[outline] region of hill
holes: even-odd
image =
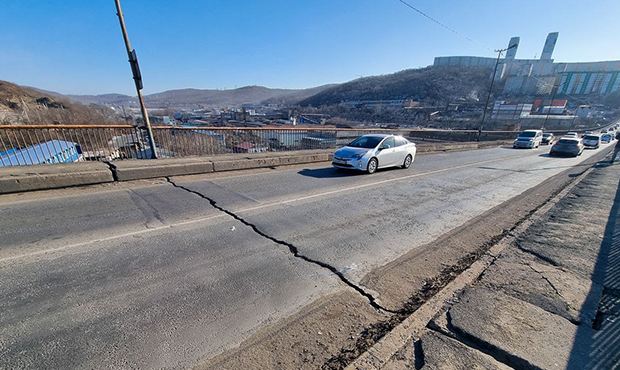
[[[222,90],[210,89],[198,89],[192,88],[169,90],[144,96],[147,106],[154,108],[193,108],[205,106],[221,107],[232,106],[240,106],[244,104],[282,104],[287,105],[296,104],[300,101],[336,85],[326,85],[305,89],[277,89],[260,86],[248,86],[235,89]],[[120,94],[103,94],[101,95],[66,95],[70,100],[84,104],[93,104],[117,107],[121,106],[138,107],[138,102],[136,97]],[[58,97],[62,95],[55,93]]]
[[[126,95],[122,94],[110,93],[111,94],[89,95],[66,95],[66,97],[75,102],[88,105],[89,104],[93,104],[107,106],[138,106],[138,101],[136,97]]]
[[[417,69],[410,69],[391,74],[362,78],[328,88],[299,102],[300,105],[317,107],[333,105],[345,102],[369,100],[386,100],[411,99],[432,104],[440,104],[460,98],[471,99],[477,99],[488,87],[491,71],[486,68],[434,67],[428,67]]]
[[[66,98],[52,92],[47,92],[33,88],[20,86],[6,81],[0,81],[0,124],[100,124],[115,120],[114,112],[108,108],[97,106],[88,106],[73,102]]]
[[[282,104],[294,104],[332,86],[326,85],[313,88],[305,89],[279,89],[269,88],[262,86],[248,86],[235,89],[225,90],[203,89],[188,89],[170,90],[154,94],[146,95],[145,100],[147,104],[153,107],[190,107],[199,105],[206,106],[238,106],[245,104],[277,103]]]

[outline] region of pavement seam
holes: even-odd
[[[254,224],[233,212],[217,204],[215,200],[199,192],[178,184],[173,181],[170,177],[166,177],[166,181],[175,187],[200,197],[209,202],[213,208],[228,215],[234,219],[251,228],[258,235],[280,245],[287,247],[289,252],[295,257],[304,261],[318,266],[329,271],[345,284],[354,290],[368,300],[370,305],[377,311],[389,313],[398,313],[385,307],[378,303],[375,297],[364,289],[347,278],[335,267],[325,262],[311,258],[300,253],[298,247],[291,243],[276,238],[262,231]]]
[[[119,182],[116,165],[110,161],[102,161],[102,163],[106,164],[109,168],[114,181],[115,182]]]

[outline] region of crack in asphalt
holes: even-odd
[[[375,297],[360,286],[354,283],[347,278],[335,267],[325,262],[320,261],[304,255],[299,252],[299,248],[293,244],[276,238],[262,231],[254,224],[250,222],[233,212],[217,204],[215,200],[199,192],[178,184],[173,181],[170,177],[165,177],[166,181],[175,187],[200,197],[209,202],[212,207],[226,214],[245,225],[251,228],[257,234],[277,244],[287,247],[289,251],[294,257],[318,266],[329,271],[337,277],[348,286],[367,299],[369,303],[375,310],[395,314],[400,313],[387,308],[378,303]]]
[[[545,276],[543,271],[540,271],[530,264],[526,264],[529,268],[538,274],[541,278],[547,282],[547,283],[555,293],[558,296],[563,300],[565,305],[566,305],[567,311],[573,310],[574,311],[579,311],[573,307],[568,301],[568,300],[552,282],[547,276]],[[581,323],[576,320],[569,318],[568,320],[575,325],[579,325]]]
[[[555,267],[560,267],[558,263],[551,258],[530,249],[528,249],[521,244],[519,240],[515,240],[515,244],[519,250],[525,253],[532,255],[537,258]]]

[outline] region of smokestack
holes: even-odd
[[[543,50],[543,51],[540,57],[540,60],[548,60],[552,59],[552,57],[559,33],[557,32],[553,32],[548,34]]]
[[[505,59],[515,59],[518,47],[520,41],[520,37],[512,37],[509,42],[508,47],[508,48]]]

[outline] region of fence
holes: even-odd
[[[370,133],[392,133],[412,137],[416,140],[468,141],[475,140],[478,131],[467,131],[384,129],[356,129],[319,127],[315,128],[290,127],[286,128],[208,127],[188,127],[154,126],[153,132],[159,158],[165,158],[236,153],[252,153],[335,148],[351,141],[358,136]],[[40,164],[65,163],[80,161],[109,161],[127,159],[150,159],[152,153],[144,130],[130,125],[0,125],[0,167]],[[514,137],[514,132],[502,131],[483,131],[481,140],[496,140]]]
[[[144,130],[130,125],[0,125],[0,166],[14,166],[40,164],[64,163],[80,161],[107,161],[127,159],[149,159],[152,153]],[[345,144],[357,136],[369,133],[387,133],[395,130],[374,129],[300,128],[188,127],[154,126],[153,132],[159,158],[166,158],[202,155],[214,155],[234,153],[252,153],[334,148]]]

